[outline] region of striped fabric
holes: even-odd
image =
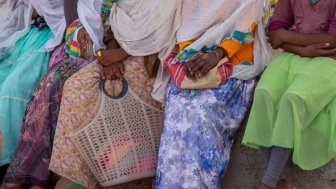
[[[204,82],[201,81],[200,85],[199,85],[195,83],[189,86],[186,81],[191,79],[187,78],[185,72],[183,68],[183,62],[179,61],[177,63],[175,57],[178,55],[174,53],[171,53],[168,57],[164,63],[164,67],[169,74],[171,78],[175,83],[178,88],[190,89],[213,88],[219,87],[222,84],[230,77],[233,71],[233,65],[229,59],[229,61],[224,63],[217,67],[213,68],[218,70],[219,78],[215,76],[214,72],[209,72],[207,76],[205,79],[210,81],[206,87],[203,86]],[[213,73],[213,76],[208,75]]]
[[[76,59],[76,58],[80,57],[80,49],[78,41],[74,38],[76,31],[80,26],[81,28],[81,24],[79,20],[76,20],[70,24],[66,32],[66,35],[65,39],[66,43],[65,48],[67,52],[70,56],[71,57]]]

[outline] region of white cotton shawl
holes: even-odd
[[[53,38],[48,41],[45,47],[46,51],[50,51],[52,50],[59,45],[60,45],[64,37],[64,33],[66,28],[66,23],[64,13],[64,0],[30,0],[30,1],[40,16],[44,17],[44,18],[51,30],[53,34]]]
[[[23,0],[1,0],[0,14],[0,58],[1,59],[8,54],[10,50],[20,38],[28,32],[30,27],[31,22],[31,16],[34,8]]]
[[[0,22],[2,23],[8,20],[10,13],[10,8],[12,6],[8,3],[12,3],[15,1],[12,1],[0,0]]]
[[[101,16],[101,10],[103,2],[102,0],[78,0],[78,4],[77,8],[79,19],[81,23],[88,33],[93,42],[93,43],[94,52],[96,52],[100,49],[104,49],[105,47],[104,42],[103,44],[104,32],[104,25]]]
[[[1,0],[1,8],[0,21],[2,22],[0,26],[0,59],[7,54],[17,41],[29,31],[31,23],[31,19],[33,10],[35,8],[39,14],[44,17],[48,25],[51,29],[54,35],[54,37],[47,42],[46,46],[46,50],[49,51],[53,50],[54,48],[62,42],[65,29],[65,20],[63,8],[63,0]]]
[[[182,11],[182,22],[177,34],[177,43],[190,40],[197,40],[185,49],[186,50],[193,49],[197,51],[201,50],[204,46],[211,47],[216,44],[218,45],[224,40],[229,37],[233,31],[249,32],[252,23],[255,22],[258,24],[254,40],[254,63],[252,66],[244,65],[235,66],[232,77],[245,80],[253,78],[262,72],[266,66],[270,61],[271,55],[270,48],[267,42],[262,22],[263,10],[268,0],[189,0],[183,0]]]
[[[164,61],[167,56],[172,52],[176,44],[176,32],[180,25],[181,16],[180,13],[182,0],[121,0],[114,4],[111,11],[110,22],[112,30],[116,39],[122,48],[129,54],[133,56],[145,56],[157,53],[159,53],[159,57],[161,61]],[[162,102],[164,100],[165,90],[169,80],[169,75],[166,73],[161,65],[159,68],[158,74],[156,78],[152,95],[155,99]]]

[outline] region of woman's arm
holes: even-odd
[[[309,58],[328,56],[335,55],[336,53],[336,48],[330,48],[330,44],[328,43],[320,43],[318,44],[314,44],[306,46],[300,46],[289,44],[285,44],[281,45],[281,48],[286,51],[289,52],[296,54],[303,57],[311,57]]]
[[[272,45],[273,48],[277,48],[278,45],[279,43],[283,44],[288,44],[300,46],[307,46],[315,44],[328,43],[330,44],[329,48],[336,48],[336,36],[333,35],[328,33],[310,34],[305,34],[293,31],[289,31],[285,29],[278,29],[280,30],[272,31],[270,33],[270,41]],[[273,39],[276,38],[278,39]],[[278,44],[277,44],[274,43],[278,43]]]
[[[64,12],[66,20],[66,23],[68,27],[74,20],[78,19],[77,6],[78,0],[64,0]]]
[[[110,28],[105,34],[104,38],[104,42],[107,46],[107,48],[105,50],[101,50],[100,55],[101,56],[98,56],[98,63],[104,66],[108,66],[113,64],[117,62],[120,62],[127,58],[129,56],[125,50],[121,48],[120,47],[117,41],[114,37],[114,35]]]

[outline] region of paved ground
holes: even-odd
[[[240,132],[236,144],[235,144],[230,166],[222,182],[222,189],[254,189],[257,185],[262,174],[263,168],[262,160],[260,156],[257,151],[246,148],[241,146],[240,143],[242,136],[242,132]],[[336,161],[321,169],[314,171],[305,172],[300,170],[295,166],[291,164],[288,165],[285,172],[285,177],[291,179],[295,185],[297,189],[336,189]],[[123,185],[112,187],[114,189],[152,189],[153,179],[146,179],[144,180],[138,181]]]

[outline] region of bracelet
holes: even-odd
[[[219,62],[220,60],[220,58],[217,52],[215,51],[216,50],[212,51],[216,56]]]

